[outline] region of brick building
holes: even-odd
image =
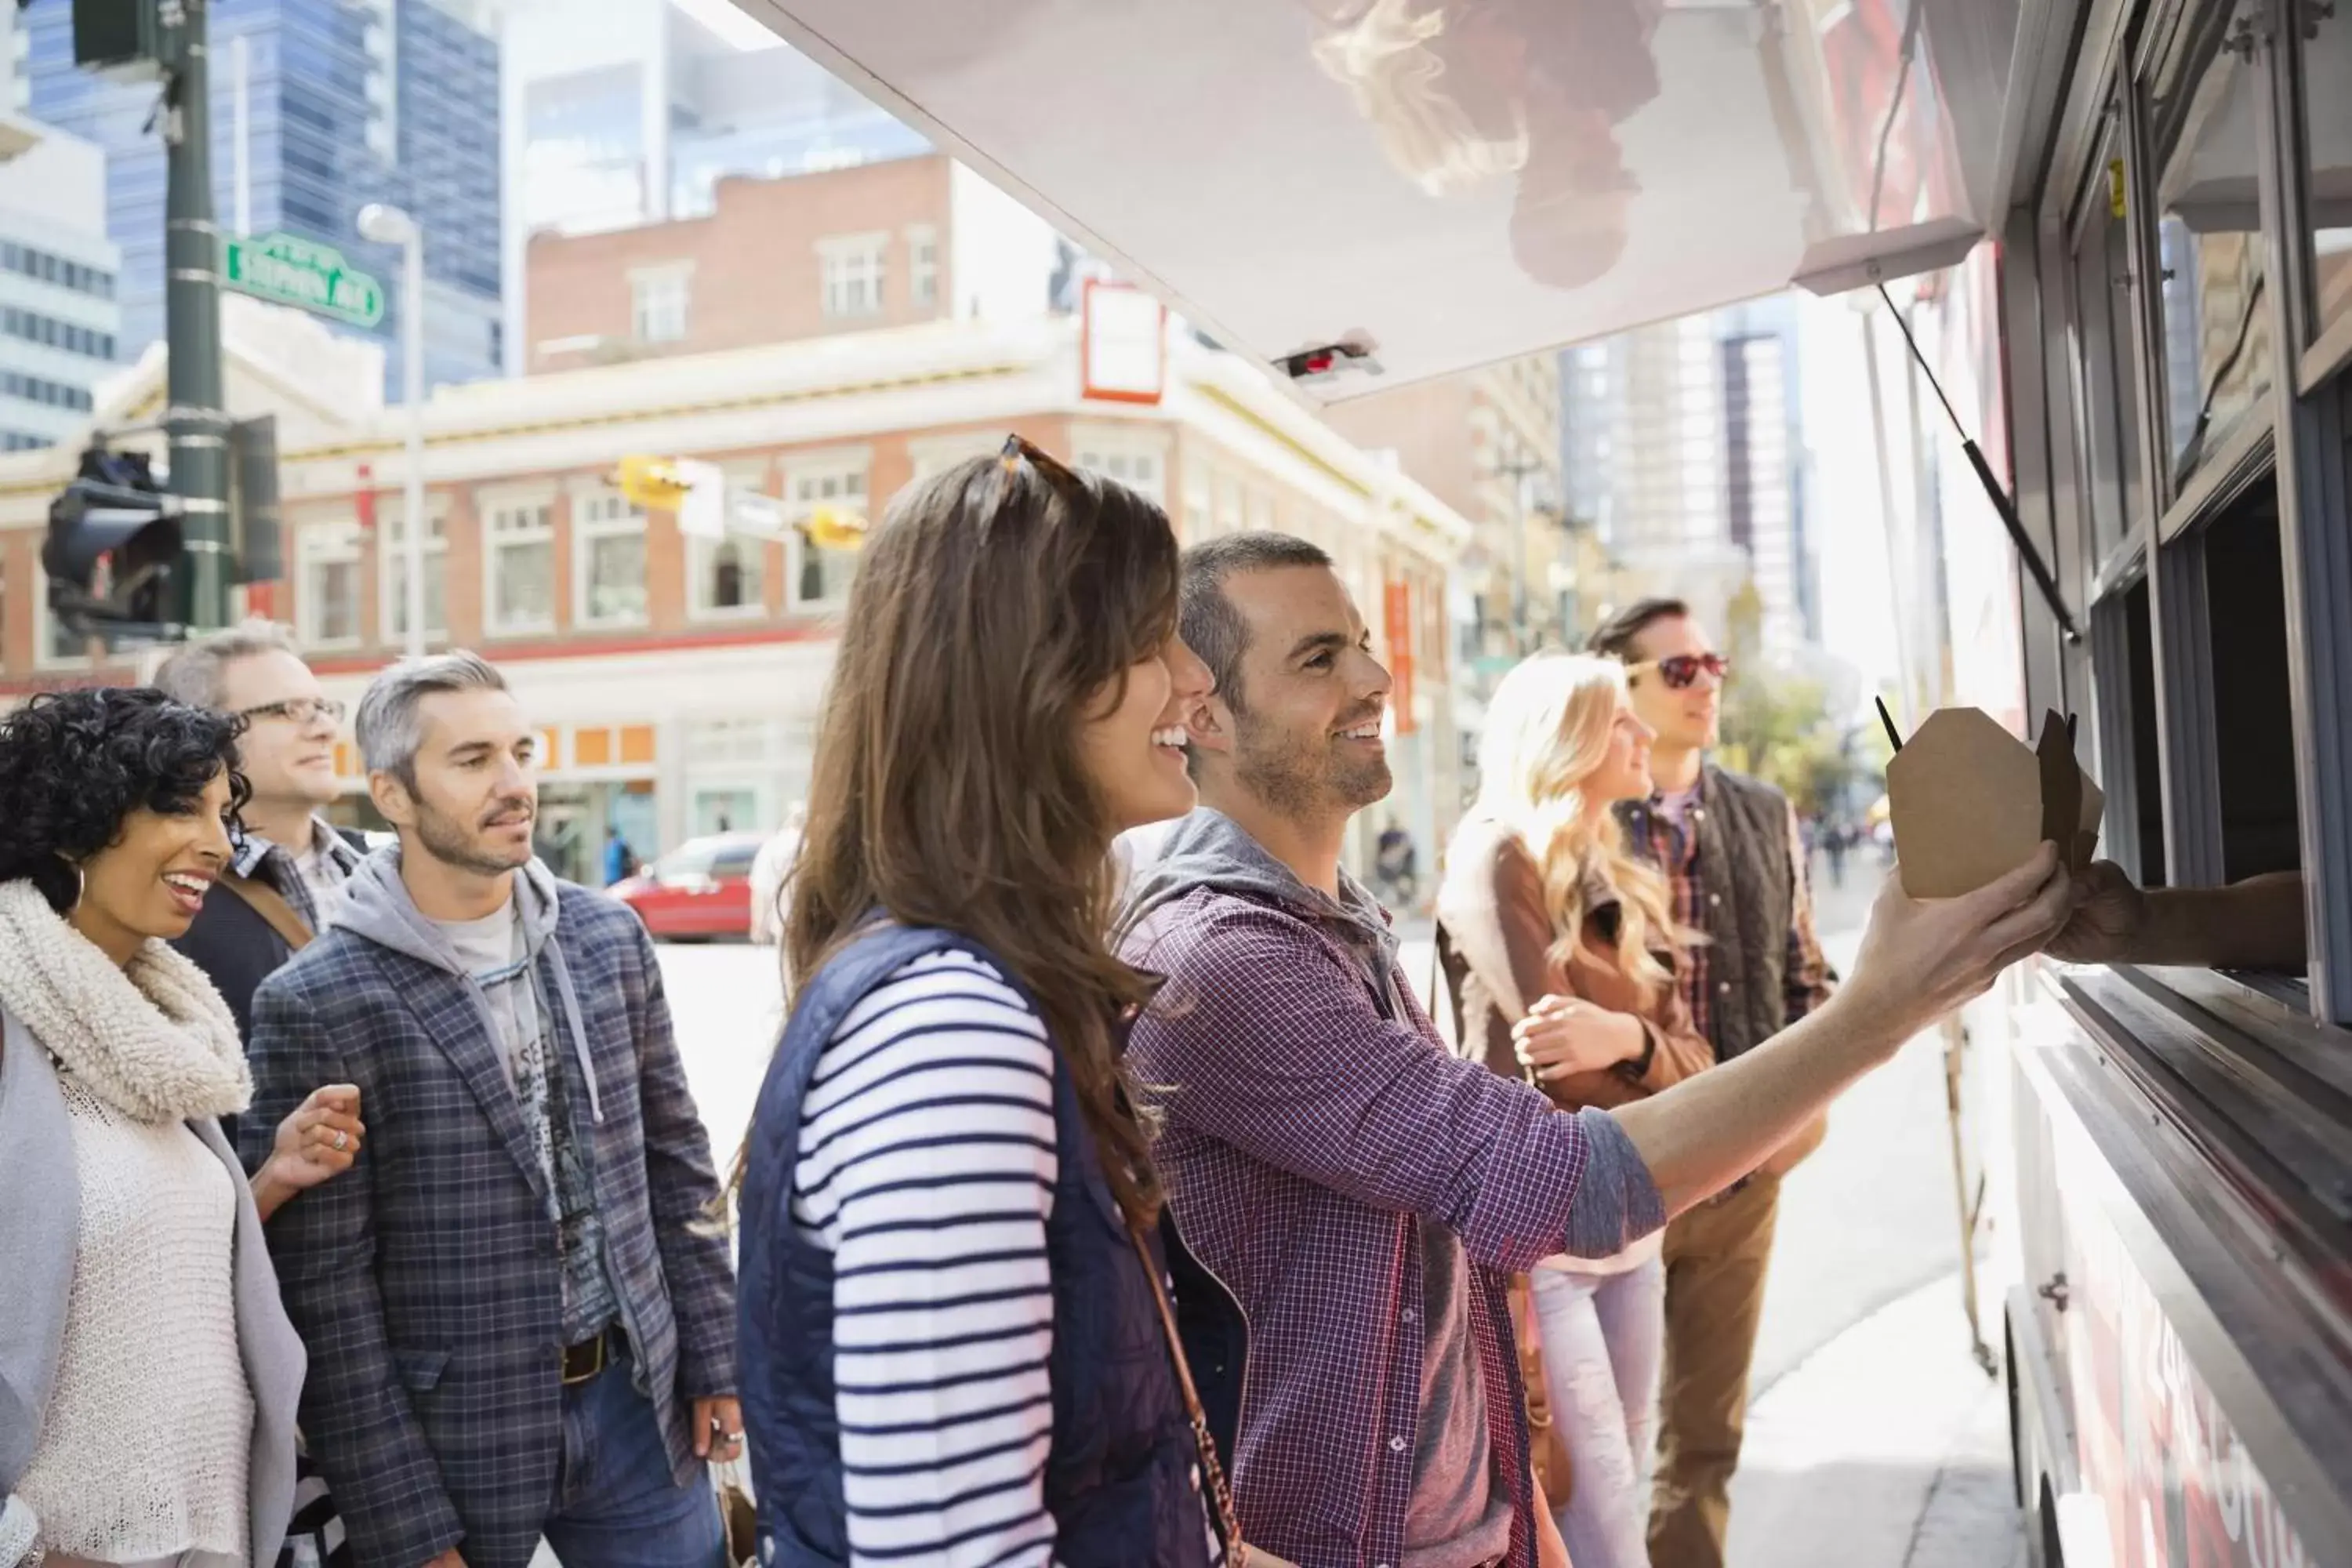
[[[1427,490],[1348,443],[1243,362],[1171,332],[1158,403],[1091,400],[1083,392],[1079,321],[1035,315],[1024,321],[959,321],[438,389],[425,406],[429,640],[474,647],[504,667],[547,737],[542,835],[576,876],[612,824],[646,856],[703,831],[770,826],[803,794],[836,621],[856,560],[787,539],[688,540],[668,514],[642,514],[609,487],[608,474],[630,452],[704,458],[803,514],[823,501],[865,510],[917,477],[1000,445],[1008,429],[1160,499],[1187,539],[1244,526],[1276,526],[1314,538],[1334,552],[1399,675],[1396,813],[1430,844],[1449,829],[1459,790],[1452,731],[1445,618],[1447,571],[1470,526]],[[297,634],[333,693],[350,701],[401,644],[404,412],[368,400],[373,363],[339,363],[312,323],[245,301],[226,320],[232,411],[279,416],[288,575],[265,599]],[[137,662],[81,646],[49,621],[38,559],[48,500],[72,474],[73,447],[0,457],[0,701],[48,684],[136,679]],[[100,398],[101,426],[150,425],[162,405],[164,365],[158,348]],[[361,778],[347,746],[348,819],[366,816]]]
[[[525,261],[533,373],[856,332],[941,320],[1017,319],[1045,310],[1056,257],[1054,236],[1040,221],[949,157],[933,154],[778,178],[726,177],[717,182],[709,215],[588,234],[541,233],[529,241]]]

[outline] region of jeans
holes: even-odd
[[[1555,1516],[1575,1568],[1647,1568],[1648,1479],[1664,1331],[1664,1271],[1655,1258],[1621,1274],[1591,1274],[1538,1268],[1528,1277],[1554,1419],[1573,1463],[1571,1501]]]
[[[727,1568],[723,1529],[714,1489],[701,1465],[685,1485],[677,1484],[653,1406],[633,1384],[634,1364],[625,1354],[616,1356],[602,1374],[562,1390],[562,1449],[554,1509],[543,1528],[545,1538],[565,1568]]]

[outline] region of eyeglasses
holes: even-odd
[[[301,698],[258,705],[237,711],[232,717],[243,719],[286,719],[299,725],[306,726],[321,720],[339,725],[346,711],[344,704],[336,700],[322,698]]]
[[[1703,673],[1720,684],[1727,679],[1732,667],[1729,658],[1717,653],[1700,655],[1678,655],[1629,665],[1627,671],[1629,679],[1646,671],[1655,670],[1668,689],[1680,690],[1692,687]]]

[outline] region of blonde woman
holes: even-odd
[[[1622,664],[1589,656],[1540,655],[1507,673],[1490,702],[1481,743],[1481,795],[1453,840],[1438,900],[1439,946],[1458,1023],[1458,1049],[1507,1076],[1526,1076],[1563,1106],[1612,1108],[1657,1091],[1713,1063],[1708,1043],[1696,1032],[1674,984],[1675,952],[1697,938],[1675,926],[1664,878],[1624,850],[1611,807],[1651,794],[1650,731],[1631,709]],[[1651,1447],[1663,1327],[1664,1273],[1657,1234],[1609,1259],[1548,1258],[1528,1278],[1541,1368],[1530,1367],[1530,1407],[1549,1406],[1569,1477],[1545,1479],[1570,1558],[1580,1568],[1647,1568],[1645,1462]]]

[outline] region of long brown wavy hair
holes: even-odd
[[[1123,699],[1128,670],[1166,646],[1178,623],[1179,545],[1163,512],[1125,486],[1069,470],[1024,442],[1012,440],[1002,458],[971,459],[898,495],[868,543],[852,588],[816,746],[807,818],[793,879],[782,946],[792,990],[874,918],[954,931],[985,946],[1034,999],[1099,1149],[1106,1178],[1128,1217],[1155,1223],[1163,1196],[1120,1078],[1120,1019],[1150,998],[1151,984],[1108,947],[1115,893],[1109,852],[1118,825],[1081,761],[1080,725]]]

